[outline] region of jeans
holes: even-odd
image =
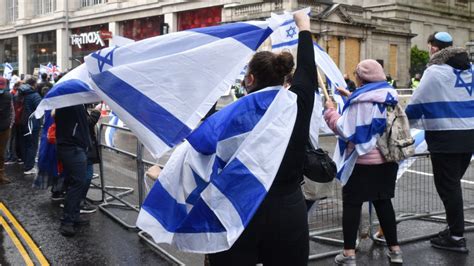
[[[86,179],[86,185],[84,189],[83,195],[82,196],[82,200],[85,200],[92,180],[93,174],[93,164],[89,164],[88,162],[87,166]]]
[[[32,133],[25,136],[23,136],[24,146],[24,151],[23,153],[25,157],[24,170],[27,171],[32,169],[35,165],[35,160],[38,149],[39,135],[39,130],[33,130]]]
[[[58,159],[63,163],[64,173],[63,173],[67,180],[68,185],[67,190],[64,207],[64,214],[62,224],[72,224],[79,219],[80,209],[80,203],[83,198],[84,192],[88,190],[87,183],[88,185],[87,176],[87,155],[86,150],[80,147],[70,146],[61,146],[57,145],[57,153]]]

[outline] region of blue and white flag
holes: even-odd
[[[36,119],[43,116],[45,110],[49,110],[71,106],[81,104],[100,102],[102,100],[91,87],[89,83],[89,76],[85,64],[82,64],[68,73],[56,83],[40,103],[35,112]],[[129,43],[133,43],[134,40],[118,36],[114,36],[113,38],[115,46],[124,45]],[[45,72],[47,70],[47,66],[42,66]],[[49,63],[50,66],[53,67],[51,63]]]
[[[10,63],[7,62],[3,64],[4,68],[3,74],[3,78],[8,79],[6,80],[10,80],[12,75],[13,69],[13,68]]]
[[[201,253],[213,253],[229,249],[239,237],[251,219],[270,188],[278,170],[287,147],[297,114],[296,95],[280,86],[276,86],[253,93],[242,98],[209,117],[175,150],[143,204],[137,222],[137,226],[152,236],[156,242],[171,244],[183,251]]]
[[[414,145],[415,147],[415,154],[419,154],[424,153],[427,151],[427,144],[425,140],[425,132],[424,130],[414,129],[410,129],[410,133],[413,138],[415,141]],[[419,157],[413,156],[415,157],[411,157],[404,160],[399,163],[399,168],[397,174],[397,180],[407,171],[416,160]]]
[[[410,127],[415,128],[433,131],[444,130],[463,130],[474,129],[474,78],[472,66],[471,69],[462,71],[453,68],[447,64],[430,66],[424,73],[419,86],[414,92],[406,109],[406,113],[410,121]]]
[[[110,147],[115,147],[115,143],[114,138],[115,140],[115,134],[117,130],[117,128],[109,126],[108,126],[105,131],[105,144]],[[112,110],[110,120],[108,123],[108,124],[116,126],[123,127],[124,125],[123,121],[120,120]]]
[[[313,42],[315,55],[315,61],[318,67],[323,71],[327,78],[328,82],[328,87],[332,90],[334,99],[340,107],[341,111],[345,103],[343,99],[334,87],[341,87],[346,88],[347,86],[342,74],[330,56],[315,42]],[[296,52],[298,41],[298,35],[299,31],[293,18],[291,18],[286,21],[271,35],[272,45],[272,50],[275,52],[288,51],[295,54]]]
[[[67,74],[56,83],[51,90],[47,93],[38,106],[35,112],[35,117],[38,119],[44,115],[45,110],[49,110],[71,106],[81,104],[98,102],[102,100],[91,87],[88,82],[89,78],[85,64],[84,63]]]
[[[235,23],[174,33],[147,39],[117,48],[107,48],[86,56],[85,61],[95,90],[100,96],[134,133],[156,158],[182,141],[200,121],[221,95],[230,88],[249,58],[261,44],[281,22],[276,19],[272,19],[268,22],[263,21]]]
[[[387,115],[386,108],[387,105],[396,105],[398,101],[398,95],[395,89],[386,82],[378,82],[370,83],[359,88],[350,96],[343,109],[342,115],[337,122],[338,139],[333,158],[337,166],[337,179],[345,186],[352,172],[358,157],[363,155],[369,152],[375,148],[377,139],[382,135],[386,127],[386,119]]]

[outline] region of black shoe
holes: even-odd
[[[76,233],[76,231],[73,225],[69,224],[61,224],[59,231],[63,236],[70,237],[74,236]]]
[[[65,193],[61,192],[53,192],[51,196],[51,200],[53,201],[57,201],[64,200],[65,198]]]
[[[94,206],[90,204],[86,201],[83,201],[81,204],[80,209],[80,213],[83,214],[89,214],[93,213],[97,211],[97,207]]]
[[[90,224],[90,220],[89,219],[85,219],[85,218],[80,217],[75,221],[74,222],[74,226],[83,226],[88,225]]]
[[[469,251],[466,246],[466,239],[464,238],[458,239],[460,240],[455,240],[451,235],[449,231],[445,232],[446,230],[440,232],[438,236],[430,240],[431,246],[437,248],[456,252],[463,253],[468,253]]]

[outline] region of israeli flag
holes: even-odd
[[[435,131],[444,130],[463,130],[474,129],[474,96],[473,91],[474,85],[472,64],[471,69],[462,71],[453,68],[447,64],[430,66],[424,73],[419,86],[414,92],[406,109],[406,113],[410,121],[410,126],[413,128]]]
[[[342,115],[337,122],[338,139],[333,158],[337,166],[337,178],[344,186],[347,182],[352,172],[358,157],[367,153],[375,148],[377,139],[382,135],[386,127],[386,119],[387,115],[386,108],[387,105],[396,105],[398,101],[398,95],[395,89],[385,81],[370,83],[359,88],[350,96],[343,109]]]
[[[6,80],[10,80],[12,75],[13,69],[13,68],[10,63],[7,62],[3,64],[4,68],[3,74],[3,78],[8,79]]]
[[[213,253],[229,249],[239,237],[253,216],[271,186],[279,167],[288,144],[297,114],[296,95],[280,86],[275,86],[245,96],[206,119],[173,153],[142,206],[137,222],[137,226],[152,236],[157,243],[170,243],[182,251],[200,253]]]
[[[37,119],[41,118],[46,110],[49,110],[66,107],[81,104],[97,102],[101,101],[101,99],[97,93],[91,88],[88,81],[89,79],[87,69],[84,63],[67,74],[56,83],[51,90],[47,93],[38,106],[34,114]]]
[[[425,140],[425,132],[424,130],[414,129],[410,129],[410,133],[413,138],[415,141],[414,146],[415,144],[415,154],[419,154],[424,153],[427,151],[427,144]],[[419,157],[411,157],[404,160],[399,163],[399,168],[397,174],[397,180],[406,172],[417,159]]]
[[[117,128],[109,126],[108,126],[105,131],[105,144],[110,147],[115,147],[115,140],[114,142],[115,135]],[[114,112],[111,112],[111,117],[109,122],[107,123],[115,126],[124,127],[124,123],[118,118]]]
[[[262,43],[281,22],[275,18],[265,21],[235,23],[174,33],[147,39],[120,47],[107,48],[94,53],[84,58],[95,91],[127,125],[156,158],[182,141],[200,121],[221,95],[229,89],[250,57]]]

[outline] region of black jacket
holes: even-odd
[[[87,111],[84,105],[77,105],[74,106],[56,109],[55,121],[56,125],[56,140],[58,146],[74,146],[83,148],[87,150],[91,149],[92,143],[89,125],[97,123],[100,115],[90,116]]]
[[[433,131],[425,131],[425,138],[428,145],[428,151],[436,153],[470,153],[474,152],[474,129],[468,130],[455,130]],[[447,48],[440,51],[437,56],[433,56],[430,60],[430,65],[437,64],[447,64],[456,69],[465,70],[470,68],[470,64],[468,55],[464,50],[457,48]]]
[[[11,124],[12,118],[12,97],[10,93],[5,89],[0,89],[0,131],[3,131],[9,128]]]
[[[289,90],[297,94],[297,116],[290,140],[281,164],[271,189],[275,190],[279,187],[295,187],[303,180],[303,167],[305,156],[306,147],[309,137],[310,122],[314,103],[315,88],[317,88],[316,75],[316,68],[314,58],[314,51],[311,33],[307,31],[301,31],[299,37],[297,59],[297,65],[291,86]]]
[[[28,126],[28,119],[34,111],[35,111],[41,100],[41,96],[31,86],[27,84],[22,84],[19,89],[19,97],[23,99],[23,106],[24,104],[21,120],[22,127],[22,131],[25,132],[29,131]],[[32,131],[40,130],[41,125],[41,120],[32,117]]]

